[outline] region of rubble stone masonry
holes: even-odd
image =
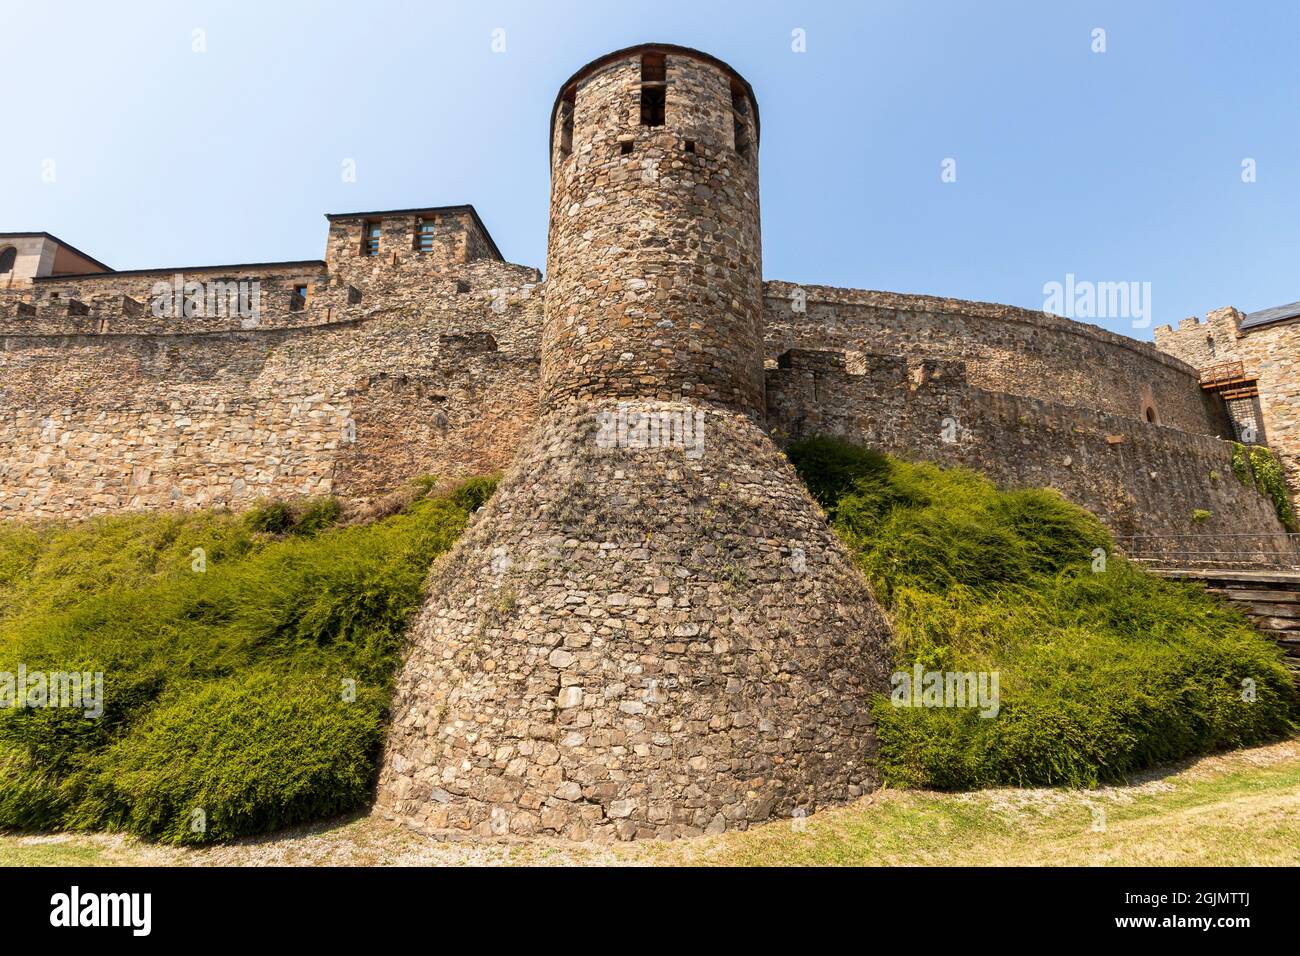
[[[267,310],[256,329],[241,329],[238,319],[170,319],[121,308],[171,272],[112,281],[113,275],[57,282],[57,294],[89,304],[86,314],[72,314],[55,294],[20,312],[21,298],[0,299],[0,516],[73,517],[128,509],[246,505],[260,497],[334,494],[361,504],[419,475],[464,476],[504,469],[539,415],[543,287],[533,269],[481,258],[411,275],[389,266],[345,283],[326,273],[304,311]],[[947,393],[970,392],[961,426],[981,434],[980,467],[1007,484],[1053,486],[1124,533],[1211,529],[1187,524],[1194,507],[1222,515],[1254,506],[1204,503],[1236,490],[1181,486],[1169,476],[1218,474],[1231,432],[1220,403],[1197,388],[1195,371],[1176,359],[1055,317],[990,306],[913,296],[808,287],[807,313],[791,311],[792,284],[769,282],[763,286],[767,365],[790,349],[840,352],[846,367],[861,370],[868,354],[909,362],[963,360],[962,384],[946,383]],[[1300,350],[1295,323],[1260,329],[1240,339],[1223,337],[1214,357],[1184,351],[1187,360],[1210,364],[1240,354],[1259,375],[1264,414],[1260,438],[1276,447],[1293,484],[1300,480],[1296,439],[1300,390],[1289,370]],[[853,378],[852,415],[891,449],[950,462],[956,448],[934,445],[935,423],[910,414],[894,417],[897,383],[861,375]],[[1131,435],[1123,449],[1158,441],[1169,464],[1154,468],[1111,450],[1093,474],[1074,452],[1040,453],[1077,426],[1096,433]],[[844,422],[851,412],[820,385],[816,397],[801,396],[804,433],[813,421]],[[998,395],[1044,403],[1051,413],[1017,412],[1006,429],[981,419]],[[302,272],[253,271],[272,292]],[[764,402],[775,427],[789,428],[789,409],[769,396]],[[655,397],[682,397],[685,375]],[[757,389],[747,380],[734,394],[751,404]],[[1146,402],[1158,409],[1158,425],[1144,421]],[[672,346],[675,360],[706,354]],[[1158,344],[1171,352],[1179,348],[1158,329]],[[348,288],[361,292],[360,302],[347,304]],[[1205,326],[1188,338],[1205,341]]]
[[[431,573],[428,598],[408,636],[377,788],[378,812],[424,829],[605,840],[717,833],[855,797],[878,784],[870,698],[888,687],[890,631],[868,586],[778,448],[793,437],[837,433],[899,455],[973,467],[1006,486],[1053,486],[1122,534],[1225,530],[1263,534],[1282,530],[1270,502],[1232,477],[1229,418],[1220,399],[1200,389],[1195,367],[1205,356],[1156,330],[1161,349],[1043,313],[983,303],[761,281],[757,104],[748,83],[727,65],[695,50],[647,44],[590,63],[562,87],[552,116],[549,275],[505,262],[472,206],[330,214],[324,260],[121,272],[70,273],[73,255],[23,258],[24,280],[0,286],[0,518],[75,518],[127,510],[250,505],[262,498],[331,495],[362,505],[419,476],[459,477],[504,471],[497,493]],[[1265,422],[1296,477],[1294,323],[1231,340],[1232,353],[1270,377]],[[259,284],[257,315],[157,313],[155,287],[181,281]]]
[[[331,494],[362,504],[417,476],[482,474],[502,470],[537,414],[541,293],[534,270],[490,260],[454,264],[440,277],[383,272],[386,294],[400,287],[405,295],[377,296],[364,276],[352,277],[361,300],[349,306],[346,289],[331,288],[323,278],[320,292],[302,312],[267,311],[256,327],[241,329],[239,318],[158,318],[146,309],[142,314],[112,315],[108,331],[90,331],[104,315],[98,308],[71,318],[55,299],[42,300],[32,316],[10,307],[0,318],[0,514],[12,517],[76,517],[128,509],[248,505],[259,498]],[[119,304],[123,295],[95,294],[105,283],[99,278],[59,284],[84,302]],[[126,289],[137,294],[162,274],[140,278]]]
[[[573,397],[644,395],[650,390],[661,399],[686,398],[723,402],[762,413],[762,369],[751,364],[762,343],[762,299],[756,146],[739,151],[734,144],[732,83],[737,81],[706,63],[684,56],[667,56],[665,122],[653,126],[640,123],[643,63],[636,56],[603,64],[575,86],[571,135],[560,131],[552,137],[553,178],[548,261],[548,307],[542,375],[545,399],[552,403]],[[748,137],[753,138],[754,108],[745,106]]]
[[[1264,495],[1242,485],[1233,475],[1230,444],[1219,439],[1112,414],[1068,406],[1060,402],[987,390],[968,382],[968,364],[955,359],[859,354],[855,371],[849,372],[843,352],[790,350],[768,374],[769,425],[783,441],[813,434],[835,435],[903,457],[974,468],[1004,487],[1053,487],[1069,499],[1086,504],[1116,535],[1211,533],[1267,535],[1281,530],[1273,505]]]
[[[549,256],[551,268],[542,338],[543,414],[482,516],[434,570],[431,593],[408,642],[378,788],[377,808],[394,819],[426,829],[603,840],[685,836],[732,829],[849,799],[876,787],[876,740],[870,700],[888,688],[889,630],[872,594],[820,511],[762,427],[763,373],[757,203],[756,115],[742,81],[721,63],[673,48],[625,52],[587,67],[570,84],[572,132],[557,130]],[[641,101],[646,79],[665,112],[646,123]],[[667,62],[646,70],[645,54]]]
[[[548,835],[600,841],[722,832],[857,797],[878,785],[870,696],[887,689],[888,630],[864,581],[783,457],[748,415],[716,405],[705,405],[700,457],[675,447],[601,447],[595,408],[570,404],[548,411],[473,528],[433,568],[429,600],[410,634],[376,798],[379,812],[420,829],[504,836]],[[639,401],[648,414],[695,415],[701,405]]]
[[[1300,488],[1300,320],[1292,319],[1265,324],[1243,330],[1241,324],[1244,316],[1239,310],[1230,307],[1209,312],[1204,321],[1194,317],[1184,319],[1177,327],[1161,326],[1154,331],[1157,347],[1199,369],[1206,370],[1241,363],[1240,378],[1255,381],[1258,392],[1256,399],[1246,401],[1245,415],[1257,426],[1256,440],[1271,446],[1281,460],[1292,495]]]

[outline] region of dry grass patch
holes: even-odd
[[[811,815],[800,833],[791,820],[699,840],[602,846],[545,841],[435,840],[370,816],[350,817],[199,850],[160,845],[117,834],[0,837],[0,865],[35,865],[534,866],[580,865],[1300,865],[1300,739],[1277,744],[1208,757],[1140,775],[1130,783],[1089,790],[1009,788],[959,794],[886,790],[858,802]],[[1098,827],[1097,807],[1104,811],[1104,827]]]

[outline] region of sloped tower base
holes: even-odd
[[[602,840],[685,836],[737,828],[856,797],[875,786],[875,739],[868,698],[887,689],[888,630],[872,594],[784,457],[748,415],[707,407],[701,447],[603,448],[595,414],[572,405],[550,410],[469,532],[433,570],[430,597],[414,627],[398,688],[378,789],[377,812],[422,829]],[[693,406],[651,402],[657,412],[694,413]]]

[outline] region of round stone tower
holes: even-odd
[[[580,70],[564,84],[553,108],[551,132],[552,187],[542,365],[543,401],[550,406],[570,398],[651,398],[708,401],[759,414],[763,411],[762,292],[758,178],[758,115],[751,87],[729,66],[705,54],[674,46],[644,45],[605,56]]]
[[[428,600],[410,632],[377,791],[377,812],[425,830],[602,840],[685,836],[739,828],[860,795],[876,785],[873,697],[888,689],[889,630],[868,587],[788,463],[763,430],[763,368],[757,176],[758,117],[751,89],[731,68],[702,53],[662,44],[616,52],[587,66],[562,87],[552,122],[553,193],[543,341],[543,412],[487,506],[430,575]]]

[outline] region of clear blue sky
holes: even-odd
[[[1173,2],[865,2],[859,3],[559,2],[101,2],[0,0],[0,74],[4,79],[3,147],[0,151],[0,230],[48,230],[119,269],[321,257],[326,213],[473,202],[509,260],[544,266],[548,191],[547,120],[556,87],[580,65],[617,47],[653,40],[697,47],[728,61],[752,82],[759,102],[765,276],[800,282],[930,293],[1042,308],[1044,284],[1073,273],[1082,280],[1151,282],[1154,325],[1231,303],[1248,311],[1300,299],[1300,57],[1300,3]],[[957,182],[941,183],[941,162],[957,159]],[[793,29],[806,30],[807,53],[791,51]],[[1107,52],[1093,53],[1091,31],[1105,28]],[[1242,183],[1242,159],[1257,163],[1257,182]],[[356,159],[357,182],[342,182],[341,163]],[[506,52],[491,51],[493,29],[505,29]],[[1125,319],[1098,323],[1141,337]],[[206,53],[193,52],[195,29],[205,30]],[[47,159],[54,159],[55,182],[41,181]]]

